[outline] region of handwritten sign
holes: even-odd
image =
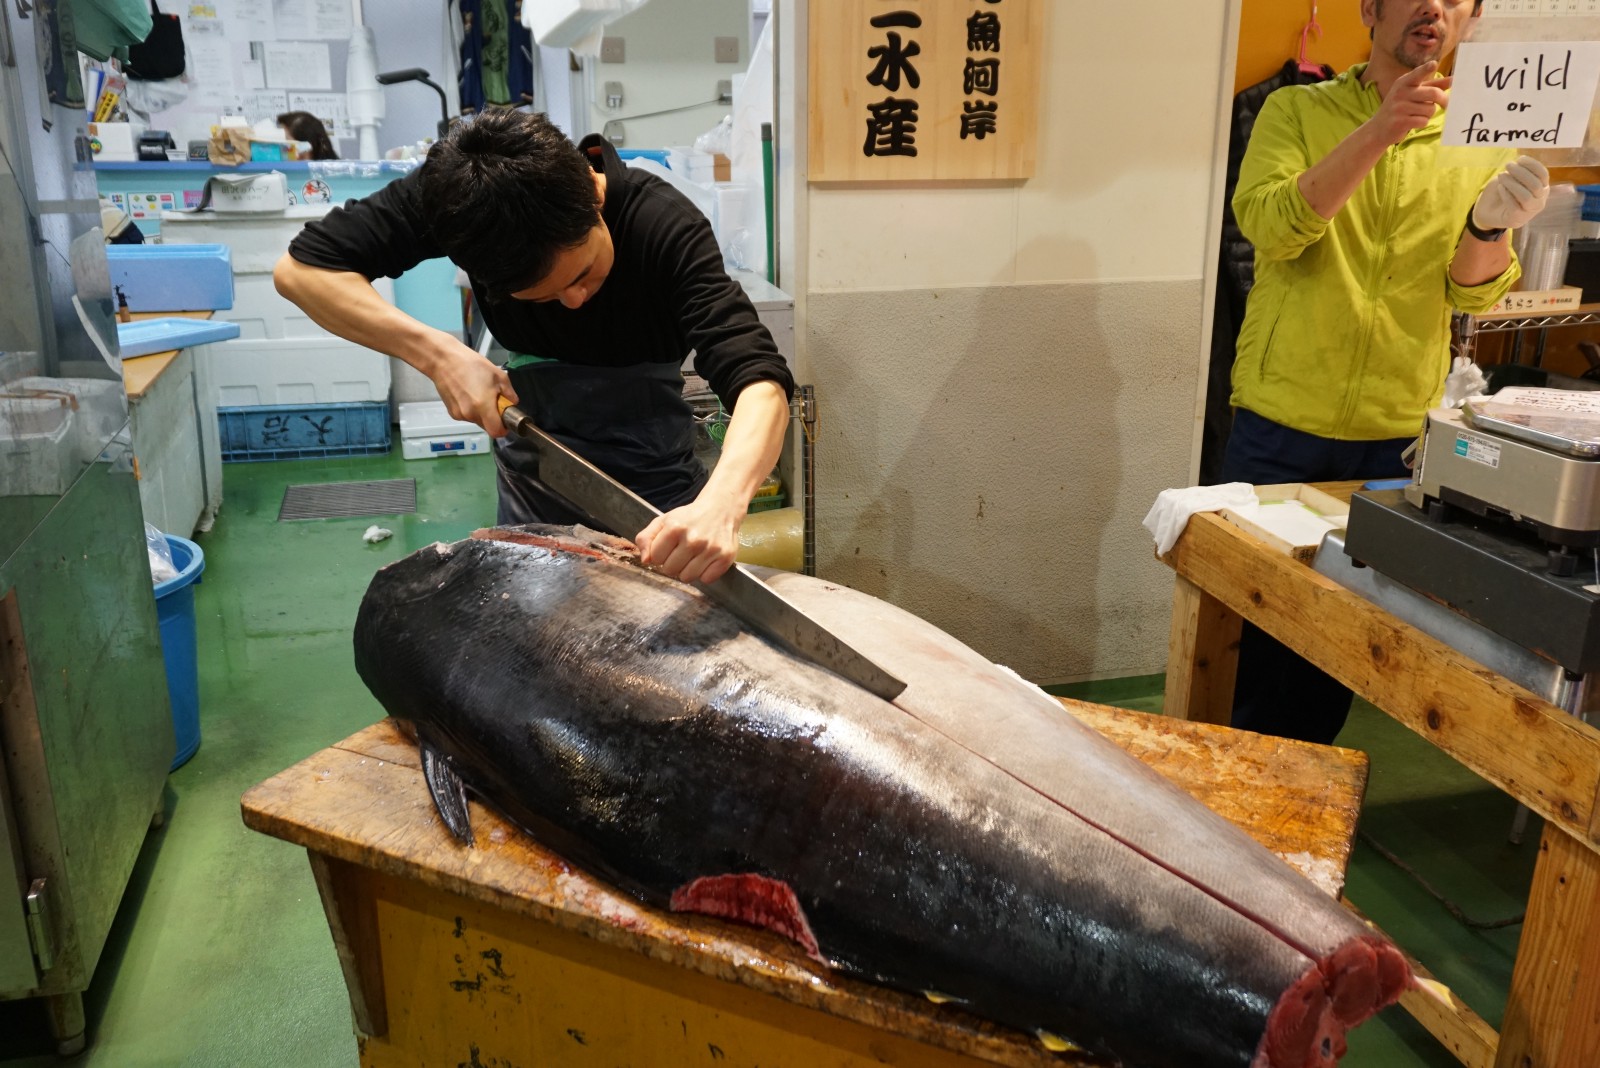
[[[964,179],[1019,179],[1031,176],[1035,166],[1036,116],[1045,4],[1037,0],[830,0],[810,5],[809,179],[813,181],[910,181]]]
[[[1546,42],[1464,44],[1459,48],[1443,138],[1445,145],[1509,148],[1579,148],[1584,144],[1600,71],[1600,42]]]

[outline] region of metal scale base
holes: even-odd
[[[1503,524],[1453,509],[1444,521],[1433,520],[1405,500],[1400,490],[1361,491],[1353,495],[1344,549],[1353,560],[1441,602],[1484,627],[1580,676],[1600,669],[1600,596],[1584,587],[1597,584],[1592,554],[1581,555],[1574,575],[1564,577],[1549,573],[1549,547],[1503,529]]]

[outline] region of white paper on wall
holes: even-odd
[[[272,119],[288,110],[288,94],[282,90],[254,90],[240,93],[240,105],[242,114],[253,123],[261,119]]]
[[[272,0],[272,9],[277,37],[288,39],[300,39],[314,37],[314,24],[312,14],[312,0]]]
[[[346,95],[341,93],[299,93],[291,92],[287,94],[289,110],[306,111],[320,119],[328,129],[331,136],[337,138],[355,136],[349,121]]]
[[[188,63],[186,78],[191,87],[190,98],[196,105],[219,111],[234,102],[237,87],[234,80],[236,66],[223,21],[215,18],[189,18],[185,30],[185,41]]]
[[[331,62],[328,44],[317,41],[264,42],[261,50],[264,62],[266,85],[271,88],[311,90],[328,90],[332,88]]]
[[[352,7],[349,0],[312,0],[311,21],[311,36],[318,38],[331,38],[343,40],[349,37],[353,26]]]
[[[228,24],[231,35],[238,41],[274,40],[277,36],[272,0],[232,0],[233,14]]]

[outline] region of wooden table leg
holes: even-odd
[[[1175,581],[1164,704],[1165,714],[1178,718],[1225,725],[1230,723],[1242,620],[1237,613],[1180,575]]]
[[[1564,831],[1546,823],[1530,893],[1527,916],[1520,941],[1495,1064],[1497,1068],[1591,1068],[1600,1063],[1600,854]]]
[[[341,860],[312,851],[307,851],[346,983],[356,1029],[362,1036],[373,1037],[385,1035],[388,1029],[387,1004],[383,974],[383,965],[374,896],[364,883],[371,876],[364,869]]]

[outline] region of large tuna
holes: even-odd
[[[415,726],[430,787],[449,828],[470,842],[463,785],[554,850],[656,907],[701,912],[775,929],[839,971],[914,992],[935,992],[1007,1025],[1056,1035],[1131,1064],[1164,1068],[1321,1068],[1339,1061],[1345,1030],[1395,999],[1411,978],[1401,953],[1245,835],[1069,715],[1036,688],[922,621],[874,598],[815,579],[778,573],[768,581],[818,620],[910,685],[892,705],[759,639],[693,588],[633,566],[628,543],[579,529],[525,527],[422,550],[380,571],[362,602],[354,640],[359,673],[390,714]]]

